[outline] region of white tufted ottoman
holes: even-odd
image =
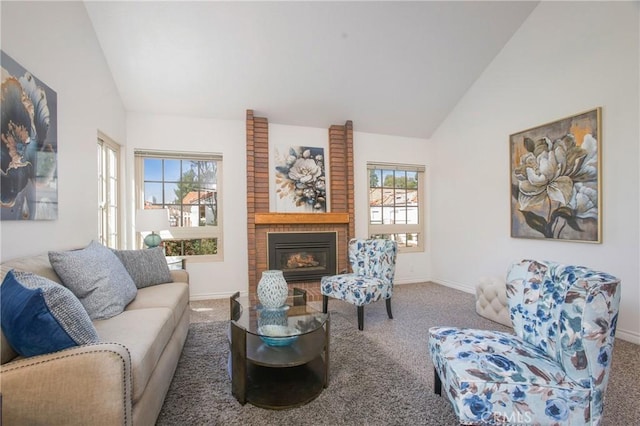
[[[476,311],[479,315],[512,328],[512,324],[510,319],[507,299],[506,294],[506,285],[504,279],[500,277],[482,277],[476,287]]]

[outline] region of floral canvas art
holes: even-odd
[[[285,212],[289,211],[308,212],[327,212],[327,199],[324,149],[316,147],[292,146],[285,152],[275,151],[275,171],[276,211]]]
[[[601,107],[592,110],[514,134],[510,136],[511,187],[511,237],[531,238],[601,243],[601,158],[600,154],[601,134]]]
[[[1,56],[2,69],[1,98],[1,105],[0,202],[0,216],[2,220],[57,220],[58,210],[57,179],[57,97],[55,92],[2,51]]]

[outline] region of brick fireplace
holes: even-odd
[[[329,149],[330,213],[285,213],[271,212],[269,204],[269,139],[267,118],[254,116],[253,110],[247,110],[246,117],[247,185],[247,209],[248,261],[249,295],[255,297],[257,285],[263,271],[269,269],[268,258],[268,234],[288,232],[336,233],[337,271],[348,269],[347,250],[347,242],[355,235],[353,184],[353,127],[350,120],[343,125],[332,125],[328,130]],[[307,290],[309,301],[321,301],[320,286],[320,279],[293,282],[289,284]]]

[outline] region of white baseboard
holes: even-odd
[[[409,278],[399,279],[395,279],[394,281],[394,285],[415,284],[428,282],[430,280],[426,278],[421,278],[411,277]]]
[[[628,341],[628,342],[640,345],[640,334],[636,332],[625,330],[618,328],[617,327],[616,332],[616,338],[620,338],[622,340]]]
[[[213,299],[219,299],[228,298],[232,296],[236,292],[230,292],[228,291],[226,292],[202,293],[190,295],[190,301],[195,301]],[[414,278],[410,279],[400,280],[395,282],[396,285],[421,283],[429,281],[426,279],[419,279]],[[241,291],[241,296],[247,296],[249,292],[245,291]]]
[[[474,294],[475,292],[475,287],[470,287],[467,285],[450,281],[437,279],[431,279],[430,281],[440,285],[458,290],[467,293]]]
[[[236,292],[221,292],[217,293],[203,293],[195,295],[190,295],[190,301],[195,301],[215,299],[221,299],[230,298]],[[240,295],[242,297],[247,296],[249,292],[242,292],[241,290]]]

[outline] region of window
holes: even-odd
[[[368,163],[367,167],[369,175],[369,237],[394,239],[398,244],[399,250],[404,252],[424,250],[424,237],[423,227],[424,205],[422,197],[425,166],[377,163]]]
[[[99,196],[98,213],[98,221],[99,227],[98,234],[99,242],[106,246],[113,248],[120,248],[119,215],[119,170],[120,146],[116,143],[104,135],[99,132],[97,142],[98,178],[98,192]]]
[[[222,259],[222,230],[220,200],[220,181],[222,166],[222,156],[213,154],[143,151],[135,151],[137,180],[138,208],[153,209],[160,208],[169,209],[170,230],[161,233],[166,256],[211,256],[211,259]]]

